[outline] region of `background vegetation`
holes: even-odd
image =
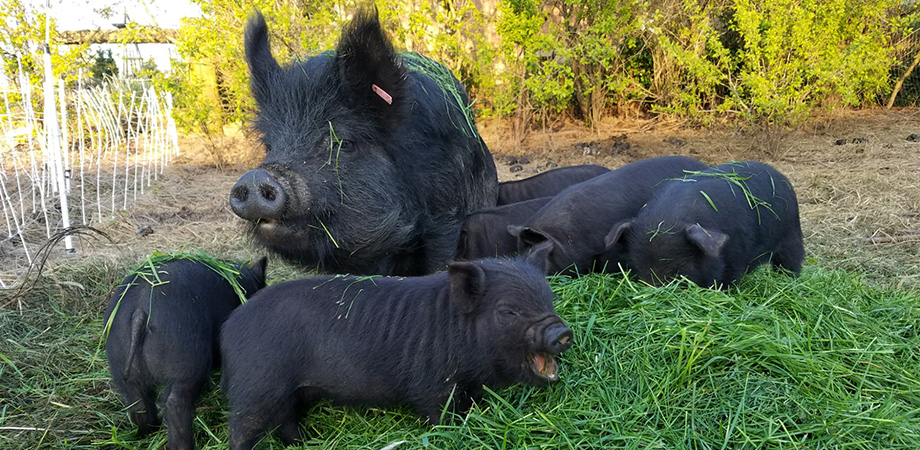
[[[705,124],[717,119],[741,119],[755,123],[798,125],[811,116],[815,110],[885,104],[895,82],[920,50],[920,11],[915,0],[563,0],[423,1],[377,0],[381,18],[400,49],[420,52],[447,64],[470,90],[481,116],[511,119],[517,133],[561,119],[576,119],[591,127],[606,115],[662,114]],[[256,8],[264,13],[271,27],[273,50],[281,62],[297,62],[334,46],[341,28],[361,1],[263,0],[242,3],[234,0],[193,0],[203,9],[204,17],[185,20],[176,42],[182,59],[173,75],[153,74],[158,87],[167,88],[176,94],[178,124],[186,130],[210,133],[228,124],[244,124],[252,108],[242,47],[242,31],[249,14]],[[33,46],[44,39],[44,19],[40,14],[28,21],[21,0],[9,0],[0,13],[9,19],[0,24],[6,73],[16,79],[16,51],[24,55],[25,70],[41,61]],[[72,48],[55,54],[57,72],[72,82],[77,68],[99,66],[98,56],[84,54],[86,48]],[[909,79],[904,89],[920,97],[919,76]]]
[[[420,52],[446,63],[470,89],[482,116],[512,118],[517,132],[560,119],[578,119],[591,126],[606,115],[665,114],[702,123],[724,118],[783,125],[798,125],[816,110],[884,104],[904,62],[920,50],[916,39],[904,39],[920,27],[917,2],[898,0],[688,0],[499,0],[478,8],[469,0],[431,2],[378,0],[378,9],[398,48]],[[185,91],[183,104],[190,123],[205,117],[211,122],[241,122],[250,109],[240,33],[253,7],[266,13],[279,61],[297,61],[333,46],[340,28],[358,2],[260,0],[245,6],[231,0],[200,1],[206,17],[187,21],[180,34],[180,52],[191,65],[207,62],[216,70],[220,102],[202,100],[190,65],[175,83]]]

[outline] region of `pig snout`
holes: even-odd
[[[566,351],[572,346],[573,338],[573,331],[561,323],[557,323],[547,327],[543,334],[543,344],[550,354],[559,354]]]
[[[231,189],[230,198],[231,210],[241,218],[252,221],[263,219],[279,219],[287,203],[287,197],[281,185],[267,172],[261,169],[254,169],[245,173]]]

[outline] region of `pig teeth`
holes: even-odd
[[[546,360],[544,356],[540,354],[534,354],[533,359],[535,367],[539,373],[543,374],[545,369],[546,364]]]
[[[548,379],[554,380],[558,377],[556,372],[557,366],[555,359],[552,356],[535,353],[532,357],[534,368],[539,374]]]
[[[553,357],[550,356],[547,363],[545,368],[544,375],[552,379],[555,379],[557,375],[556,374],[557,365]]]

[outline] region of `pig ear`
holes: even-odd
[[[267,25],[261,13],[257,9],[250,18],[245,30],[244,47],[251,74],[251,89],[254,97],[259,104],[265,104],[270,98],[271,92],[270,81],[274,73],[280,72],[280,67],[271,53],[269,42]]]
[[[508,225],[506,228],[507,232],[512,236],[516,238],[518,238],[525,227],[524,227],[520,225]]]
[[[625,243],[623,240],[623,234],[632,228],[632,221],[628,220],[619,223],[613,226],[605,238],[605,248],[609,250],[616,245],[621,243]]]
[[[461,228],[457,249],[455,257],[459,259],[466,259],[466,255],[468,254],[469,240],[468,232],[465,228]]]
[[[258,260],[248,265],[248,266],[257,282],[261,286],[265,285],[267,262],[267,258],[263,256]]]
[[[408,103],[407,72],[381,27],[376,8],[358,10],[349,24],[344,28],[337,50],[338,67],[342,89],[348,105],[360,113],[372,117],[383,130],[397,124],[401,118],[401,112]]]
[[[530,249],[525,259],[528,263],[532,264],[538,268],[544,273],[547,273],[550,266],[549,262],[549,258],[554,246],[554,242],[551,240],[547,240],[538,244]]]
[[[541,231],[528,227],[524,227],[516,225],[510,225],[506,228],[510,234],[518,238],[519,246],[519,250],[524,250],[546,241],[550,240],[549,236]]]
[[[451,262],[448,266],[448,275],[450,286],[451,302],[466,314],[474,311],[485,290],[485,274],[481,267],[477,264],[472,262]]]
[[[715,258],[719,256],[722,248],[728,239],[728,235],[717,230],[708,230],[697,224],[686,226],[685,232],[688,240],[702,251],[707,256]]]

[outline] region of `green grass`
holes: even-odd
[[[425,427],[408,408],[337,408],[324,403],[312,409],[303,424],[310,437],[307,448],[380,448],[404,440],[396,449],[420,448],[557,449],[561,448],[814,449],[920,449],[920,314],[917,293],[876,288],[850,273],[809,265],[797,280],[761,269],[730,289],[721,292],[678,284],[653,289],[617,276],[589,275],[578,279],[554,278],[558,312],[575,332],[575,346],[560,358],[560,383],[547,388],[516,386],[487,393],[469,413],[454,418],[452,423],[433,428]],[[63,273],[57,270],[56,279],[78,281],[85,290],[44,280],[26,301],[24,311],[0,309],[0,448],[158,448],[165,445],[165,431],[139,441],[109,384],[104,355],[97,352],[107,294],[117,280],[97,271]],[[205,449],[226,448],[226,400],[214,389],[201,400],[195,429],[197,445]],[[259,448],[281,448],[278,441],[268,437]]]

